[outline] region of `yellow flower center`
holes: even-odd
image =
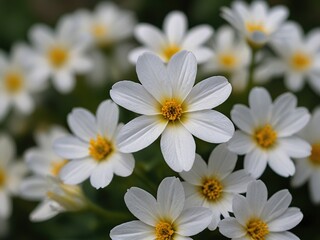
[[[201,191],[207,200],[211,201],[215,201],[219,199],[221,197],[222,193],[223,187],[220,181],[214,178],[209,178],[211,179],[205,179],[202,186],[201,187]]]
[[[291,59],[291,64],[293,68],[294,69],[298,71],[302,71],[308,69],[310,67],[311,63],[311,58],[307,54],[300,52],[294,53]]]
[[[316,144],[313,144],[312,147],[311,156],[309,158],[312,164],[313,163],[315,165],[320,165],[320,143]]]
[[[160,221],[155,227],[156,240],[172,240],[175,232],[173,227],[171,223]]]
[[[113,150],[111,142],[110,142],[101,136],[99,134],[96,139],[91,139],[90,141],[89,152],[92,157],[97,161],[99,162],[105,160],[106,158],[112,151]]]
[[[237,61],[236,57],[232,54],[222,54],[222,56],[221,54],[219,58],[220,64],[221,64],[226,67],[229,68],[231,68],[235,66]]]
[[[266,33],[267,31],[264,24],[260,22],[247,22],[245,26],[246,26],[247,31],[252,32],[250,33],[255,32],[259,32]]]
[[[57,46],[56,46],[52,48],[51,48],[48,53],[48,57],[50,62],[54,67],[58,68],[64,65],[68,59],[69,58],[69,54],[66,48]]]
[[[277,135],[276,130],[275,132],[270,124],[266,124],[264,127],[260,128],[255,131],[254,138],[258,145],[261,147],[266,149],[271,147],[275,144],[277,139]]]
[[[91,30],[92,35],[98,40],[100,40],[104,37],[105,37],[107,32],[107,28],[102,24],[98,23],[94,24],[93,25],[90,30]]]
[[[15,93],[22,89],[23,85],[23,78],[21,74],[14,72],[10,72],[12,73],[8,73],[5,77],[5,86],[8,92],[13,93]]]
[[[4,186],[5,185],[6,177],[5,171],[1,168],[0,169],[0,188]]]
[[[167,62],[171,59],[172,56],[181,50],[182,49],[178,46],[174,44],[172,44],[168,46],[163,49],[163,55],[164,57]]]
[[[247,223],[246,228],[247,234],[249,235],[251,240],[263,240],[267,239],[264,237],[269,233],[268,226],[266,223],[259,219],[252,219]]]
[[[57,176],[58,176],[62,168],[67,164],[68,160],[59,160],[61,161],[56,161],[51,163],[51,174],[56,177]]]
[[[181,118],[182,112],[182,108],[181,104],[174,99],[170,99],[172,100],[168,100],[162,105],[161,112],[162,114],[165,119],[170,121],[174,121]]]

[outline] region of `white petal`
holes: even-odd
[[[180,175],[185,181],[194,185],[200,186],[202,183],[202,178],[205,177],[208,171],[207,170],[207,166],[206,162],[202,159],[200,155],[196,154],[194,163],[190,171],[184,172],[186,171],[181,172]]]
[[[73,160],[66,164],[62,169],[60,173],[60,177],[64,183],[73,185],[78,184],[86,180],[91,175],[95,168],[96,168],[97,164],[94,160],[90,159],[81,159],[77,160]]]
[[[213,33],[213,30],[211,26],[207,25],[199,25],[189,30],[187,34],[184,39],[183,43],[182,44],[186,49],[190,48],[194,48],[203,44],[210,38]]]
[[[247,171],[243,170],[239,170],[234,172],[229,175],[224,179],[223,180],[224,190],[225,192],[238,193],[242,193],[247,191],[247,186],[253,179]]]
[[[286,137],[288,138],[283,138],[279,139],[280,148],[284,149],[286,152],[290,157],[299,158],[303,158],[309,156],[311,153],[311,147],[309,143],[302,139],[297,137]]]
[[[97,123],[99,130],[100,134],[104,137],[110,140],[113,137],[116,130],[118,124],[119,114],[119,109],[117,105],[110,100],[107,100],[102,102],[99,106],[97,110]]]
[[[232,151],[236,153],[241,155],[246,154],[252,151],[255,145],[254,145],[252,137],[243,132],[238,130],[235,133],[228,143],[228,148]]]
[[[10,105],[11,105],[10,102],[9,98],[5,96],[0,96],[0,121],[5,118],[8,113]]]
[[[211,231],[215,231],[213,230],[217,229],[219,222],[220,224],[221,218],[221,213],[218,211],[213,211],[213,216],[211,221],[209,225],[208,224],[208,229]]]
[[[202,81],[194,86],[187,98],[186,97],[185,103],[189,112],[191,111],[195,111],[207,109],[211,109],[219,105],[225,101],[229,96],[231,92],[231,86],[225,77],[218,76],[214,77],[211,77]]]
[[[136,28],[134,32],[135,36],[137,39],[139,41],[150,48],[156,50],[160,50],[161,48],[165,43],[165,39],[162,32],[157,28],[149,24],[139,24]]]
[[[189,50],[193,53],[197,60],[198,64],[200,64],[206,62],[213,56],[213,52],[210,48],[206,47],[199,47],[195,49],[191,49]]]
[[[185,197],[185,195],[183,187],[179,179],[175,177],[167,177],[161,182],[158,188],[157,195],[157,202],[159,205],[159,213],[163,218],[170,217],[171,222],[176,220],[176,219],[181,213],[184,207]]]
[[[271,122],[271,124],[275,126],[275,125],[279,124],[279,123],[282,119],[287,118],[288,114],[296,107],[297,103],[297,97],[291,93],[284,93],[275,99],[273,106],[273,112]]]
[[[265,124],[270,118],[270,113],[272,105],[272,100],[270,95],[267,90],[263,88],[256,87],[250,92],[249,97],[249,104],[252,111],[258,120],[259,124]]]
[[[274,171],[281,176],[285,177],[292,176],[295,172],[295,166],[293,163],[293,162],[286,153],[280,150],[275,150],[269,153],[269,165],[272,169]]]
[[[243,131],[250,135],[252,134],[255,126],[256,125],[255,120],[253,114],[249,108],[245,106],[240,104],[235,104],[231,112],[231,118],[232,120],[236,125],[239,128]]]
[[[152,195],[145,191],[139,188],[133,187],[127,191],[127,192],[124,197],[125,202],[128,208],[133,215],[143,222],[154,227],[157,222],[158,218],[158,206],[156,200]]]
[[[178,224],[177,233],[184,236],[190,236],[198,234],[206,228],[207,228],[210,223],[212,219],[212,212],[207,209],[208,208],[200,207],[194,207],[190,208],[184,209],[179,217],[176,221],[177,226]]]
[[[243,237],[246,233],[242,225],[241,226],[235,218],[226,218],[219,223],[219,231],[225,236],[234,239]]]
[[[109,159],[107,160],[96,165],[96,166],[92,171],[90,177],[90,181],[91,185],[97,189],[107,187],[105,186],[109,185],[113,178],[113,166],[109,160],[108,162]]]
[[[181,12],[175,11],[173,11],[166,16],[163,24],[163,28],[170,43],[175,43],[177,44],[181,42],[183,37],[184,37],[187,27],[187,19],[185,15]]]
[[[0,166],[4,167],[11,161],[12,161],[15,156],[16,152],[16,148],[15,144],[13,140],[9,135],[2,133],[0,135],[0,147],[1,155],[0,162]]]
[[[69,93],[70,92],[74,89],[75,85],[75,80],[71,73],[67,71],[58,71],[53,77],[53,84],[54,86],[60,93],[65,94]]]
[[[299,238],[295,235],[290,232],[284,231],[286,232],[272,232],[268,234],[267,239],[268,240],[280,240],[278,239],[285,240],[300,240],[300,238]]]
[[[315,203],[319,203],[320,199],[320,191],[319,187],[320,175],[318,172],[312,174],[309,184],[309,189],[311,196],[311,200]]]
[[[268,196],[268,191],[265,184],[260,180],[257,181],[254,181],[250,183],[249,184],[247,190],[246,198],[249,206],[250,206],[251,211],[257,215],[259,218],[267,202]]]
[[[46,26],[42,24],[38,24],[38,25],[33,26],[30,31],[30,35],[29,36],[34,45],[43,49],[47,47],[48,45],[53,43],[54,42],[53,35],[52,31]]]
[[[134,158],[132,154],[120,153],[118,153],[113,156],[112,155],[113,167],[114,173],[119,176],[126,177],[132,174],[133,170],[134,170],[135,162]]]
[[[285,77],[285,84],[288,89],[294,92],[301,91],[303,87],[305,82],[304,77],[301,73],[288,73]]]
[[[163,155],[165,160],[171,169],[177,172],[185,171],[189,171],[194,163],[195,155],[195,142],[192,136],[185,127],[180,124],[174,124],[176,123],[171,124],[169,123],[163,133],[160,141],[161,151]]]
[[[57,205],[57,203],[48,200],[44,200],[46,201],[41,202],[33,211],[30,216],[30,220],[33,222],[38,222],[47,220],[52,218],[58,214],[62,211],[61,207],[56,208],[58,209],[52,208],[52,204]]]
[[[1,189],[0,192],[0,216],[2,219],[6,219],[10,217],[12,210],[12,205],[10,197],[9,198],[8,193]]]
[[[314,51],[318,51],[320,47],[320,29],[318,28],[316,28],[308,33],[306,41],[306,44],[308,48],[311,52]]]
[[[88,144],[87,144],[76,138],[72,136],[68,136],[57,139],[54,143],[53,148],[53,149],[58,155],[64,158],[69,159],[73,159],[82,158],[88,156],[89,154]]]
[[[148,53],[152,53],[152,51],[145,47],[139,47],[137,48],[136,48],[130,51],[128,57],[129,61],[133,64],[137,64],[136,63],[139,57],[145,53],[150,52]]]
[[[311,176],[313,171],[312,170],[308,165],[310,165],[306,162],[310,160],[307,159],[301,159],[296,162],[296,171],[292,179],[291,183],[293,187],[298,187],[304,184]]]
[[[43,199],[46,195],[47,187],[47,182],[45,178],[36,176],[30,176],[32,177],[28,177],[23,180],[20,187],[20,196],[21,196],[26,199],[31,200],[39,200]]]
[[[197,62],[195,56],[191,52],[185,51],[181,51],[173,56],[168,63],[167,68],[169,80],[171,82],[172,90],[172,96],[179,99],[182,103],[187,96],[190,92],[195,82],[196,75],[197,71]]]
[[[250,152],[245,156],[244,161],[244,169],[250,173],[254,178],[258,178],[261,176],[265,169],[267,164],[267,154],[261,150],[259,149],[254,149],[254,150]]]
[[[126,153],[138,151],[148,146],[155,141],[164,130],[167,123],[158,116],[141,116],[134,119],[121,128],[117,139],[119,150]]]
[[[284,214],[272,221],[268,223],[268,228],[269,226],[270,231],[277,232],[279,232],[289,230],[299,224],[303,217],[303,215],[300,210],[300,209],[291,207],[293,208],[286,209],[288,210],[284,213]]]
[[[72,111],[68,116],[67,118],[68,124],[72,132],[81,139],[87,142],[88,142],[92,139],[95,139],[97,135],[97,127],[95,118],[93,114],[87,110],[85,109],[80,108],[76,108],[72,110]]]
[[[141,114],[148,115],[152,115],[159,114],[161,108],[160,104],[156,100],[141,84],[135,83],[131,81],[120,81],[112,86],[110,93],[111,98],[119,105],[131,111]]]
[[[34,109],[34,102],[30,95],[26,94],[28,93],[23,93],[18,95],[17,95],[14,100],[15,101],[15,105],[22,113],[27,114],[31,113]]]
[[[146,240],[153,239],[154,237],[154,228],[139,221],[131,221],[117,226],[110,231],[110,238],[114,240]]]
[[[186,119],[183,119],[182,123],[185,127],[190,132],[195,136],[205,141],[213,143],[218,143],[227,142],[231,138],[234,133],[234,128],[233,124],[227,117],[220,113],[216,111],[212,110],[205,110],[199,111],[194,112],[186,113]]]
[[[251,210],[251,206],[249,206],[247,201],[245,197],[241,195],[236,195],[233,200],[232,208],[237,221],[243,226],[246,226],[248,220],[251,216],[252,212]]]
[[[28,168],[38,175],[42,175],[43,176],[48,174],[50,170],[51,160],[51,154],[47,154],[49,153],[47,151],[43,151],[39,149],[38,149],[33,148],[26,151],[24,158],[28,165]]]
[[[267,22],[269,26],[267,27],[271,27],[273,29],[277,29],[284,21],[288,16],[289,13],[287,8],[283,6],[276,6],[272,8],[268,14],[266,22]]]

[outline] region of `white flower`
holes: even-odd
[[[206,163],[199,155],[196,155],[196,159],[192,169],[188,172],[181,172],[180,176],[187,182],[183,182],[183,186],[186,194],[186,206],[201,206],[209,208],[212,212],[212,219],[210,225],[207,227],[211,230],[215,230],[221,220],[220,216],[223,215],[224,218],[229,217],[229,212],[232,212],[232,201],[235,196],[246,191],[248,183],[253,180],[247,172],[243,170],[232,172],[235,167],[237,159],[237,155],[228,151],[225,144],[221,144],[213,150],[209,158],[208,165]]]
[[[108,2],[103,2],[98,4],[95,9],[93,13],[83,10],[79,11],[74,14],[78,22],[79,32],[81,37],[88,39],[92,45],[105,46],[116,43],[126,38],[130,37],[133,31],[136,21],[134,16],[132,12],[125,10],[119,9],[115,4]]]
[[[78,184],[90,177],[91,185],[98,189],[106,187],[111,181],[114,174],[124,177],[129,176],[133,171],[135,163],[132,154],[124,153],[119,150],[117,138],[119,130],[123,126],[120,124],[118,125],[119,110],[117,105],[110,100],[106,100],[100,104],[97,110],[96,117],[91,113],[85,109],[79,108],[74,109],[68,116],[68,125],[75,136],[69,136],[61,138],[55,141],[54,148],[55,152],[62,157],[71,161],[64,166],[59,175],[65,184]]]
[[[229,149],[238,154],[245,154],[244,163],[244,168],[256,178],[260,177],[264,171],[267,164],[278,174],[285,177],[292,176],[295,172],[295,166],[290,158],[300,158],[310,156],[310,145],[305,141],[294,135],[308,123],[310,116],[306,108],[301,107],[297,108],[297,99],[293,94],[287,93],[280,95],[273,103],[269,93],[263,88],[256,87],[249,93],[249,104],[250,108],[240,104],[236,104],[231,111],[231,118],[240,130],[236,131],[229,143]]]
[[[163,61],[168,62],[174,54],[182,50],[187,50],[193,52],[196,57],[198,62],[201,63],[206,61],[210,58],[212,54],[211,50],[203,45],[211,36],[213,33],[213,29],[208,25],[200,25],[191,29],[187,33],[187,17],[181,12],[175,11],[168,14],[164,20],[163,27],[164,33],[157,28],[149,24],[139,24],[135,29],[134,33],[137,40],[145,46],[136,48],[129,54],[129,58],[133,63],[137,62],[139,56],[146,52],[151,52],[159,56]]]
[[[300,186],[309,180],[309,187],[312,201],[315,203],[320,203],[320,184],[319,186],[320,178],[320,131],[319,127],[320,119],[320,110],[318,107],[314,112],[310,121],[306,127],[299,133],[299,136],[306,140],[311,144],[312,148],[311,154],[308,158],[298,159],[296,161],[296,166],[297,170],[292,180],[292,185],[296,187]]]
[[[33,79],[26,63],[26,58],[24,49],[24,45],[20,44],[14,46],[9,57],[5,56],[1,51],[0,54],[0,120],[5,117],[12,106],[20,112],[26,114],[31,113],[34,109],[34,105],[35,105],[32,94],[40,91],[44,89],[45,85],[40,83],[34,79]]]
[[[187,239],[192,240],[188,237],[194,235],[204,230],[210,222],[211,218],[211,213],[207,208],[201,207],[197,207],[185,208],[185,194],[181,182],[176,177],[167,177],[160,183],[157,194],[157,199],[147,192],[139,188],[133,187],[125,194],[125,203],[130,211],[138,220],[133,221],[122,224],[112,229],[110,233],[111,239],[116,240],[130,240],[153,239],[162,240],[169,239],[176,240]]]
[[[24,61],[30,61],[33,67],[33,71],[32,76],[37,79],[48,80],[51,76],[54,87],[61,93],[67,93],[73,90],[75,83],[75,74],[82,74],[88,72],[92,66],[90,59],[85,54],[87,47],[87,42],[78,37],[75,19],[73,16],[68,16],[60,20],[57,27],[56,32],[54,32],[45,25],[37,25],[32,28],[30,32],[30,38],[33,45],[34,49],[29,49],[29,57]]]
[[[182,51],[174,56],[166,66],[160,58],[152,54],[147,53],[140,57],[137,63],[136,69],[139,79],[143,85],[129,81],[122,81],[114,84],[110,92],[111,97],[116,103],[125,108],[132,111],[144,115],[134,119],[125,125],[121,130],[119,134],[119,147],[122,152],[136,152],[148,146],[153,142],[162,134],[160,145],[165,160],[170,167],[176,172],[187,171],[191,169],[195,158],[195,142],[192,136],[193,135],[205,141],[213,143],[219,143],[228,141],[234,133],[234,127],[231,121],[226,117],[220,113],[211,109],[219,105],[227,99],[231,91],[231,86],[224,77],[212,77],[202,81],[193,87],[195,80],[197,69],[197,63],[193,54],[186,51]]]
[[[294,91],[301,91],[307,79],[313,90],[320,94],[320,50],[320,29],[312,30],[305,38],[301,27],[296,24],[292,23],[291,24],[287,24],[282,28],[286,29],[290,29],[290,37],[286,37],[280,38],[272,44],[279,58],[271,57],[264,62],[256,71],[256,81],[265,82],[275,76],[284,75],[285,79],[284,83],[289,90]]]
[[[283,6],[277,6],[270,9],[266,2],[261,0],[256,0],[249,7],[246,2],[240,1],[234,1],[231,8],[222,8],[222,17],[227,20],[230,24],[238,30],[252,47],[260,47],[272,40],[275,34],[281,26],[286,19],[288,15],[288,9]]]
[[[12,209],[12,205],[11,201],[10,196],[18,194],[19,190],[19,185],[22,178],[25,175],[26,171],[25,165],[21,162],[14,162],[15,154],[16,151],[14,142],[8,135],[1,133],[0,136],[0,150],[1,154],[0,161],[0,218],[5,219],[11,216]]]
[[[288,190],[282,190],[276,193],[268,200],[268,192],[264,183],[260,180],[249,183],[246,197],[239,195],[236,196],[233,201],[233,210],[235,217],[225,218],[219,225],[219,231],[228,238],[247,240],[294,240],[300,240],[297,236],[288,231],[297,225],[302,220],[303,216],[299,208],[292,207],[288,208],[291,202],[292,197]]]
[[[213,57],[203,65],[203,69],[205,72],[216,73],[223,73],[230,77],[230,82],[233,87],[233,91],[242,91],[246,88],[248,76],[248,66],[251,59],[250,50],[245,42],[236,38],[234,30],[228,26],[220,27],[215,35],[215,41],[213,47]]]

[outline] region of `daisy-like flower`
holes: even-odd
[[[139,188],[134,187],[128,190],[124,197],[126,205],[132,214],[140,220],[128,222],[115,227],[111,230],[110,235],[111,239],[133,240],[150,239],[164,240],[171,239],[169,240],[192,239],[188,236],[192,236],[204,230],[210,222],[211,218],[211,213],[207,208],[201,207],[195,207],[185,208],[185,196],[182,184],[178,178],[172,177],[166,177],[160,184],[157,193],[157,199],[147,192]]]
[[[320,189],[319,185],[320,179],[320,132],[319,128],[320,116],[320,110],[318,107],[314,112],[310,121],[308,124],[299,134],[302,138],[306,140],[311,144],[312,148],[311,154],[308,158],[298,159],[296,161],[296,166],[297,170],[292,180],[292,185],[296,187],[303,185],[307,181],[309,180],[309,187],[312,201],[315,203],[320,203]]]
[[[288,9],[283,6],[277,6],[270,9],[265,1],[260,0],[256,0],[249,7],[245,2],[239,1],[234,1],[232,5],[231,9],[226,7],[222,8],[222,17],[227,20],[230,24],[238,30],[252,47],[257,48],[261,47],[268,42],[271,41],[275,34],[279,29],[288,16]]]
[[[16,151],[14,141],[7,135],[1,132],[0,137],[0,150],[1,154],[0,161],[0,219],[6,219],[11,216],[12,209],[12,205],[11,201],[10,196],[14,196],[18,195],[19,191],[19,185],[22,179],[26,172],[25,165],[21,162],[14,162],[15,154]]]
[[[64,211],[76,211],[85,207],[85,200],[81,189],[79,186],[67,185],[62,183],[59,178],[59,174],[62,168],[67,162],[67,160],[61,158],[54,153],[52,147],[54,141],[59,138],[67,134],[65,130],[59,127],[53,127],[45,132],[39,132],[36,136],[36,141],[38,146],[27,150],[25,156],[25,160],[29,169],[32,171],[33,175],[25,178],[22,182],[20,188],[20,196],[26,199],[36,201],[42,201],[30,215],[30,221],[43,221],[51,218]]]
[[[11,53],[10,57],[4,56],[6,55],[0,52],[0,120],[5,117],[12,106],[20,112],[26,114],[31,113],[34,108],[34,101],[31,95],[44,89],[45,85],[37,81],[37,79],[32,78],[30,71],[25,61],[26,59],[24,48],[25,47],[21,44],[14,46]]]
[[[103,2],[98,4],[95,9],[93,13],[83,10],[75,13],[79,25],[80,37],[83,37],[89,40],[92,45],[105,46],[111,45],[131,36],[136,22],[135,18],[133,13],[129,11],[120,9],[114,4],[109,2]]]
[[[85,109],[79,108],[74,109],[68,116],[68,124],[74,135],[63,137],[55,141],[54,145],[54,149],[57,154],[66,159],[72,160],[64,166],[59,175],[65,184],[78,184],[90,177],[91,185],[97,189],[106,187],[111,181],[114,174],[124,177],[131,175],[135,164],[133,155],[128,153],[124,153],[119,149],[118,138],[118,133],[122,126],[121,124],[118,125],[119,110],[117,105],[110,100],[106,100],[101,103],[97,110],[96,117],[91,113]]]
[[[290,38],[280,38],[272,44],[279,58],[271,57],[264,62],[256,71],[256,81],[265,82],[275,76],[284,75],[285,79],[285,84],[288,89],[295,92],[302,90],[306,81],[310,84],[313,90],[320,94],[320,52],[319,54],[320,46],[320,30],[316,29],[312,31],[305,37],[303,36],[303,32],[300,26],[294,23],[288,23],[282,28],[287,29],[291,28],[291,34]]]
[[[163,61],[168,62],[174,54],[182,50],[187,50],[193,52],[197,59],[198,63],[202,63],[208,60],[212,54],[211,50],[203,45],[211,36],[213,33],[213,29],[208,25],[200,25],[193,28],[187,33],[187,17],[181,12],[175,11],[168,14],[164,20],[163,27],[164,33],[157,28],[149,24],[139,24],[135,29],[134,33],[137,40],[145,46],[136,48],[129,55],[130,62],[136,63],[139,56],[146,52],[151,52],[160,57]]]
[[[60,20],[55,33],[51,29],[44,25],[37,25],[32,28],[30,32],[30,38],[33,45],[34,49],[29,49],[29,57],[28,59],[33,67],[32,76],[36,78],[45,81],[51,77],[54,87],[61,93],[67,93],[73,90],[75,83],[75,74],[82,74],[88,72],[92,66],[90,59],[86,55],[86,51],[88,46],[87,42],[78,37],[75,17],[71,16],[67,16]]]
[[[247,84],[248,74],[248,67],[251,59],[250,50],[245,42],[236,38],[234,30],[228,26],[224,26],[219,29],[215,35],[215,41],[213,47],[213,57],[203,65],[203,69],[205,72],[216,73],[223,73],[230,77],[230,82],[233,87],[233,91],[240,91],[244,90]]]
[[[210,225],[207,227],[211,230],[215,230],[221,220],[220,216],[223,215],[224,218],[229,217],[229,212],[232,212],[232,201],[234,197],[240,193],[246,192],[248,183],[253,180],[249,173],[243,170],[232,172],[235,167],[237,159],[237,155],[227,150],[226,144],[221,144],[213,150],[209,158],[208,165],[206,163],[199,155],[196,155],[196,159],[192,169],[188,172],[181,172],[180,176],[187,182],[183,182],[183,186],[186,194],[186,206],[201,206],[209,208],[212,212],[212,219]]]
[[[240,104],[235,105],[231,112],[231,117],[233,121],[239,129],[234,135],[229,144],[229,149],[238,154],[245,154],[244,163],[244,169],[257,178],[261,176],[265,169],[267,164],[278,174],[285,177],[292,176],[295,172],[295,166],[290,158],[300,158],[310,156],[311,146],[305,141],[294,135],[304,127],[308,123],[310,116],[307,109],[302,107],[297,108],[297,99],[293,94],[287,93],[280,95],[273,103],[269,93],[263,88],[256,87],[249,93],[249,104],[250,108]]]
[[[260,180],[249,183],[246,197],[239,195],[236,196],[233,201],[233,210],[235,217],[230,217],[222,220],[219,226],[219,231],[225,236],[232,239],[255,240],[300,240],[297,236],[288,231],[297,225],[302,220],[303,216],[299,208],[291,207],[289,208],[292,198],[291,194],[286,189],[278,192],[268,199],[268,192],[264,183]]]
[[[227,99],[231,92],[231,86],[224,77],[212,77],[202,81],[193,87],[195,80],[197,69],[197,64],[196,59],[192,53],[186,51],[182,51],[174,56],[166,66],[160,58],[152,54],[147,53],[140,57],[137,63],[136,68],[139,79],[143,85],[129,81],[122,81],[115,84],[111,89],[110,94],[113,100],[122,107],[142,115],[127,123],[121,130],[119,134],[118,143],[119,149],[124,152],[136,152],[148,146],[153,142],[162,134],[160,145],[165,160],[170,167],[176,172],[189,171],[193,164],[195,157],[195,142],[192,136],[193,135],[205,141],[213,143],[219,143],[228,141],[232,136],[234,132],[234,127],[231,121],[226,117],[220,113],[211,109],[219,105]]]

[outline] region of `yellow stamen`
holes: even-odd
[[[253,32],[258,32],[256,31],[266,33],[267,31],[264,24],[260,22],[248,22],[245,24],[247,31],[248,31],[252,33]]]
[[[67,49],[63,47],[57,46],[55,46],[50,49],[48,53],[48,57],[50,62],[54,67],[58,68],[64,65],[68,59],[69,58],[69,54]]]
[[[164,48],[163,51],[163,55],[166,61],[168,62],[174,54],[175,54],[181,50],[182,49],[178,46],[174,44],[173,44],[171,45],[170,45]]]
[[[256,218],[252,219],[247,223],[246,228],[247,233],[250,237],[251,240],[264,240],[266,239],[266,235],[269,233],[268,226],[266,223],[259,219],[254,219]]]
[[[255,131],[254,138],[257,143],[260,147],[265,148],[265,149],[270,148],[275,144],[277,139],[277,135],[276,130],[275,132],[270,124],[266,124],[266,125],[260,128]]]
[[[309,158],[312,164],[320,166],[320,143],[316,144],[313,144],[312,147],[311,156]]]
[[[67,164],[68,160],[59,160],[61,161],[56,161],[51,163],[51,174],[54,176],[58,176],[62,168]]]
[[[308,69],[310,67],[311,63],[311,58],[307,54],[300,52],[294,53],[291,59],[291,64],[294,69],[298,71],[302,71]]]
[[[172,240],[175,232],[173,227],[170,223],[161,221],[160,222],[156,224],[155,229],[156,240]]]
[[[100,40],[105,37],[107,32],[107,29],[103,24],[97,23],[93,25],[90,30],[91,30],[92,35],[98,40]]]
[[[5,77],[5,86],[8,92],[13,93],[15,93],[22,89],[23,83],[23,78],[21,74],[14,72],[10,72],[12,73],[7,73]]]
[[[221,65],[222,64],[225,67],[229,68],[233,68],[236,64],[237,62],[237,58],[232,54],[228,54],[229,53],[225,54],[221,54],[219,57],[219,61]]]
[[[205,179],[202,186],[201,187],[201,192],[206,199],[210,201],[215,201],[219,199],[222,195],[223,186],[222,185],[220,181],[214,178],[209,178],[211,179]]]
[[[0,168],[0,188],[5,185],[6,179],[6,175],[4,169]]]
[[[96,139],[91,139],[90,141],[89,152],[92,157],[99,162],[100,161],[105,160],[110,153],[111,153],[113,149],[112,148],[111,142],[110,142],[101,136],[99,134]]]
[[[165,119],[170,121],[174,121],[181,118],[182,112],[182,108],[181,104],[174,99],[170,99],[172,100],[168,100],[162,105],[161,112],[162,114]]]

